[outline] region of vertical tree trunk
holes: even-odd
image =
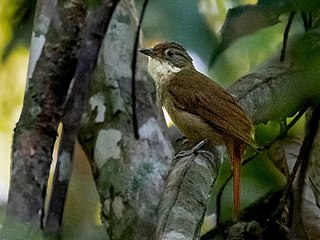
[[[91,84],[90,105],[86,112],[79,139],[83,148],[91,160],[96,183],[102,205],[102,221],[112,239],[151,239],[156,227],[156,209],[160,196],[160,191],[167,173],[172,155],[172,151],[161,131],[162,121],[158,117],[158,110],[155,99],[155,88],[145,68],[146,64],[146,59],[138,55],[138,61],[136,83],[136,108],[139,138],[135,138],[133,121],[131,65],[132,61],[134,41],[137,27],[137,17],[133,0],[125,0],[120,2],[114,14],[107,33],[95,73]]]
[[[67,93],[70,81],[73,75],[77,61],[76,54],[80,44],[80,34],[85,16],[85,10],[82,2],[66,1],[58,1],[56,8],[52,5],[51,1],[38,1],[38,16],[35,26],[39,27],[41,21],[45,29],[50,17],[46,13],[51,12],[52,18],[41,54],[35,65],[34,71],[30,72],[22,112],[18,123],[15,129],[12,150],[12,161],[11,178],[7,210],[1,239],[36,239],[41,238],[42,221],[44,216],[44,207],[49,171],[52,159],[52,153],[57,134],[57,128],[61,118],[61,107]],[[31,53],[31,58],[35,56]],[[35,35],[40,33],[36,31]],[[47,11],[43,11],[44,7]]]

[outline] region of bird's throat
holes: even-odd
[[[181,70],[181,68],[175,67],[169,63],[165,61],[160,61],[157,59],[153,58],[149,58],[148,67],[149,72],[154,79],[157,86],[161,85],[163,83],[168,81],[174,77],[176,73],[180,72]]]

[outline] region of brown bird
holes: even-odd
[[[138,50],[149,57],[148,70],[154,79],[161,103],[167,111],[173,122],[190,141],[195,144],[205,139],[211,144],[225,144],[232,164],[233,180],[233,220],[238,222],[240,209],[240,189],[241,159],[245,145],[247,144],[251,145],[252,133],[253,129],[251,121],[243,109],[238,105],[233,97],[211,79],[197,71],[193,66],[192,59],[181,45],[173,42],[166,42],[155,45],[153,48]]]

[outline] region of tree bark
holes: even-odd
[[[162,187],[169,168],[170,161],[172,157],[172,150],[162,132],[163,118],[158,117],[158,108],[156,104],[155,89],[153,83],[146,70],[146,59],[142,56],[138,55],[136,78],[136,120],[138,128],[138,139],[134,134],[132,90],[131,67],[134,43],[137,25],[137,18],[133,0],[125,0],[120,2],[111,21],[91,84],[90,89],[89,107],[86,111],[79,139],[81,145],[91,161],[93,171],[102,206],[101,219],[111,239],[151,239],[155,231],[156,225],[156,210]]]
[[[161,199],[158,211],[158,221],[156,235],[155,239],[159,240],[199,239],[201,226],[203,221],[211,191],[219,172],[222,154],[218,154],[216,150],[211,149],[211,151],[197,150],[193,150],[185,152],[183,151],[176,155],[172,163],[171,169],[169,173]]]
[[[266,123],[270,120],[276,120],[283,119],[294,116],[300,109],[306,106],[314,104],[319,98],[320,89],[319,76],[319,69],[315,67],[316,62],[310,62],[310,68],[299,67],[295,67],[286,63],[277,63],[276,65],[265,67],[241,77],[236,83],[229,88],[229,92],[234,96],[238,102],[247,112],[251,117],[253,124]]]
[[[80,45],[80,34],[85,16],[85,12],[81,2],[67,1],[58,1],[56,8],[50,7],[55,14],[52,19],[46,37],[45,43],[38,61],[36,62],[34,71],[28,81],[22,112],[18,123],[15,129],[12,150],[12,155],[11,178],[7,209],[1,239],[37,239],[42,237],[41,231],[44,214],[44,205],[50,166],[52,159],[52,153],[57,134],[57,128],[61,118],[61,105],[64,101],[67,93],[70,81],[73,75],[77,61],[76,53]],[[41,10],[37,10],[42,21],[47,21],[48,17],[41,14]],[[45,6],[45,3],[40,1],[37,6]],[[39,27],[39,23],[34,25]]]
[[[136,79],[131,78],[132,55],[137,24],[134,0],[123,0],[119,5],[109,26],[90,87],[90,95],[79,137],[81,145],[90,159],[102,205],[102,221],[112,239],[151,239],[158,228],[157,235],[159,239],[168,237],[177,228],[191,232],[190,239],[198,238],[200,226],[210,191],[218,168],[219,159],[216,154],[210,155],[192,156],[189,161],[173,163],[161,202],[161,212],[157,228],[157,208],[172,157],[173,151],[163,132],[164,120],[159,114],[161,108],[157,106],[154,85],[146,70],[146,58],[138,56],[138,65]],[[23,109],[19,122],[15,130],[12,152],[12,174],[6,218],[3,229],[2,239],[15,237],[16,239],[41,237],[39,230],[43,227],[44,201],[53,147],[57,134],[57,128],[62,116],[61,107],[65,100],[70,81],[75,71],[85,14],[82,3],[75,1],[58,1],[57,13],[51,22],[42,52],[28,83]],[[309,64],[313,70],[313,74],[309,74],[310,70],[302,67],[276,63],[276,66],[264,68],[243,77],[228,90],[250,115],[255,124],[292,116],[303,106],[314,104],[318,99],[320,88],[318,79],[319,71],[315,62]],[[177,209],[184,209],[185,205],[189,210],[181,214],[175,215]],[[175,226],[176,222],[186,220],[187,224],[183,226]],[[192,187],[193,194],[184,192]],[[135,132],[135,121],[138,128],[138,136]],[[194,221],[188,218],[190,211]],[[199,189],[203,190],[200,195],[196,193]],[[132,110],[135,103],[136,115]],[[134,79],[136,90],[132,89]],[[185,166],[179,170],[180,164]]]
[[[48,202],[48,208],[44,223],[44,232],[58,236],[61,230],[64,207],[71,171],[74,146],[76,141],[78,132],[81,124],[81,120],[84,110],[84,106],[87,104],[89,84],[98,58],[98,54],[102,44],[102,41],[105,35],[114,10],[119,0],[103,0],[99,6],[91,7],[88,11],[86,19],[86,26],[83,31],[83,38],[81,46],[79,50],[77,67],[71,83],[68,92],[63,108],[64,113],[62,119],[63,129],[62,136],[60,141],[58,157],[54,173],[50,199]]]

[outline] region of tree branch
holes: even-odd
[[[208,200],[215,181],[217,177],[222,159],[219,159],[219,155],[216,151],[214,152],[199,150],[193,153],[187,152],[181,152],[175,156],[167,179],[158,210],[158,222],[156,236],[156,240],[165,239],[169,239],[173,240],[178,239],[198,239],[200,236],[200,231],[207,205]]]
[[[319,127],[320,113],[320,107],[318,106],[313,109],[311,117],[307,123],[306,134],[298,156],[296,164],[300,165],[300,171],[297,180],[297,186],[295,192],[294,191],[293,212],[292,221],[290,235],[290,239],[302,238],[302,239],[306,238],[305,233],[303,230],[302,217],[302,200],[304,187],[304,183],[307,172],[308,166],[309,161],[313,143],[317,132]]]
[[[320,72],[316,69],[311,70],[309,69],[290,67],[288,65],[279,63],[278,66],[270,66],[249,74],[242,77],[233,85],[229,89],[229,93],[234,95],[239,104],[245,109],[251,118],[254,124],[266,123],[270,120],[278,120],[293,116],[301,109],[313,103],[318,98],[320,91],[320,84],[318,80],[318,75]],[[310,67],[315,66],[310,63]]]
[[[288,20],[288,22],[285,29],[283,36],[283,45],[281,51],[280,58],[280,62],[284,62],[286,57],[287,47],[288,39],[291,26],[292,23],[296,12],[294,11],[290,13]]]
[[[87,104],[89,84],[92,74],[98,58],[98,54],[109,23],[114,10],[119,0],[103,0],[99,6],[89,10],[86,22],[86,26],[82,43],[79,53],[78,63],[72,83],[70,85],[69,93],[64,105],[64,115],[62,119],[63,127],[63,134],[60,143],[57,163],[54,175],[51,198],[49,204],[47,215],[45,219],[44,230],[47,233],[56,234],[60,233],[64,206],[72,163],[72,159],[74,147],[84,110],[84,106]]]

